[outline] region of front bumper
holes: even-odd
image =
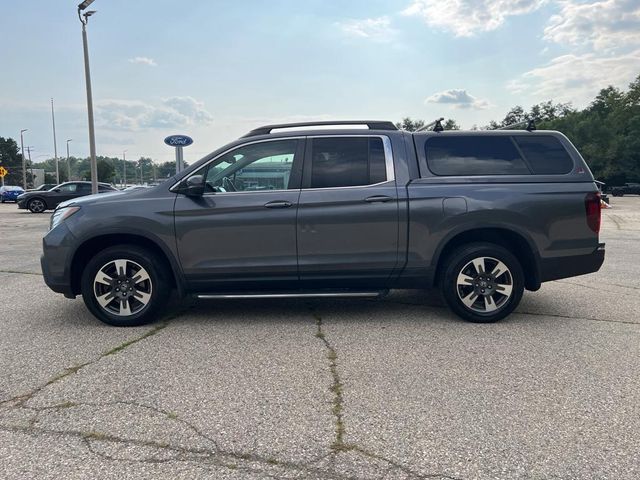
[[[76,239],[63,222],[62,224],[47,233],[43,239],[43,253],[41,257],[41,267],[45,283],[49,288],[55,292],[64,294],[68,298],[76,298],[73,292],[71,274],[71,256],[73,252],[72,246]]]
[[[26,209],[27,207],[27,199],[19,199],[20,200],[17,200],[19,210],[20,209]]]
[[[541,281],[544,282],[577,276],[592,273],[598,271],[604,262],[605,256],[605,243],[600,243],[596,249],[591,253],[586,255],[567,256],[541,260],[540,268],[541,274]]]

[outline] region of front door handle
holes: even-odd
[[[264,207],[269,208],[288,208],[294,205],[290,202],[286,201],[272,201],[265,204]]]
[[[375,195],[366,198],[365,201],[369,203],[380,202],[387,202],[393,200],[393,198],[388,196],[382,195]]]

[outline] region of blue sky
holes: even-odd
[[[580,108],[601,88],[611,83],[623,88],[640,73],[640,0],[374,0],[238,1],[151,1],[97,0],[90,8],[98,10],[88,27],[96,118],[98,155],[120,155],[125,148],[130,159],[148,155],[160,162],[173,159],[173,151],[161,142],[167,134],[187,133],[196,141],[184,154],[190,162],[261,124],[296,120],[364,118],[398,120],[405,115],[429,120],[441,116],[455,119],[466,128],[500,118],[516,103],[526,107],[543,100],[570,101]],[[72,138],[71,153],[82,156],[89,154],[80,26],[73,1],[32,0],[4,3],[0,52],[8,69],[0,75],[0,136],[19,137],[19,130],[26,127],[25,145],[32,145],[35,162],[53,155],[49,98],[55,98],[59,156],[64,155],[65,139]]]

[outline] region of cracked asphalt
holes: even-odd
[[[49,217],[19,211],[12,203],[0,206],[0,479],[271,479],[485,479],[506,478],[541,479],[640,479],[640,197],[612,198],[613,209],[604,211],[602,239],[607,242],[607,260],[599,273],[545,284],[539,292],[526,292],[521,306],[509,319],[488,326],[461,322],[448,311],[435,293],[395,292],[380,300],[295,300],[215,301],[176,305],[159,324],[121,330],[103,325],[91,316],[80,299],[69,300],[48,290],[39,271],[40,239],[46,231]]]

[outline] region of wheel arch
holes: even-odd
[[[80,286],[83,268],[94,254],[99,251],[111,246],[124,244],[133,245],[150,250],[162,261],[171,273],[172,287],[177,288],[180,295],[185,292],[184,284],[181,273],[178,266],[175,262],[170,253],[165,250],[158,242],[142,235],[130,234],[111,233],[92,237],[84,241],[76,250],[70,264],[70,270],[71,289],[74,294],[80,294],[81,290]]]
[[[512,252],[519,260],[525,275],[525,288],[532,291],[539,290],[541,283],[539,260],[539,254],[532,241],[523,234],[512,229],[503,227],[480,227],[471,228],[451,234],[448,238],[442,241],[436,252],[435,259],[435,268],[434,283],[438,282],[443,272],[447,257],[457,248],[468,243],[485,242],[497,244]]]

